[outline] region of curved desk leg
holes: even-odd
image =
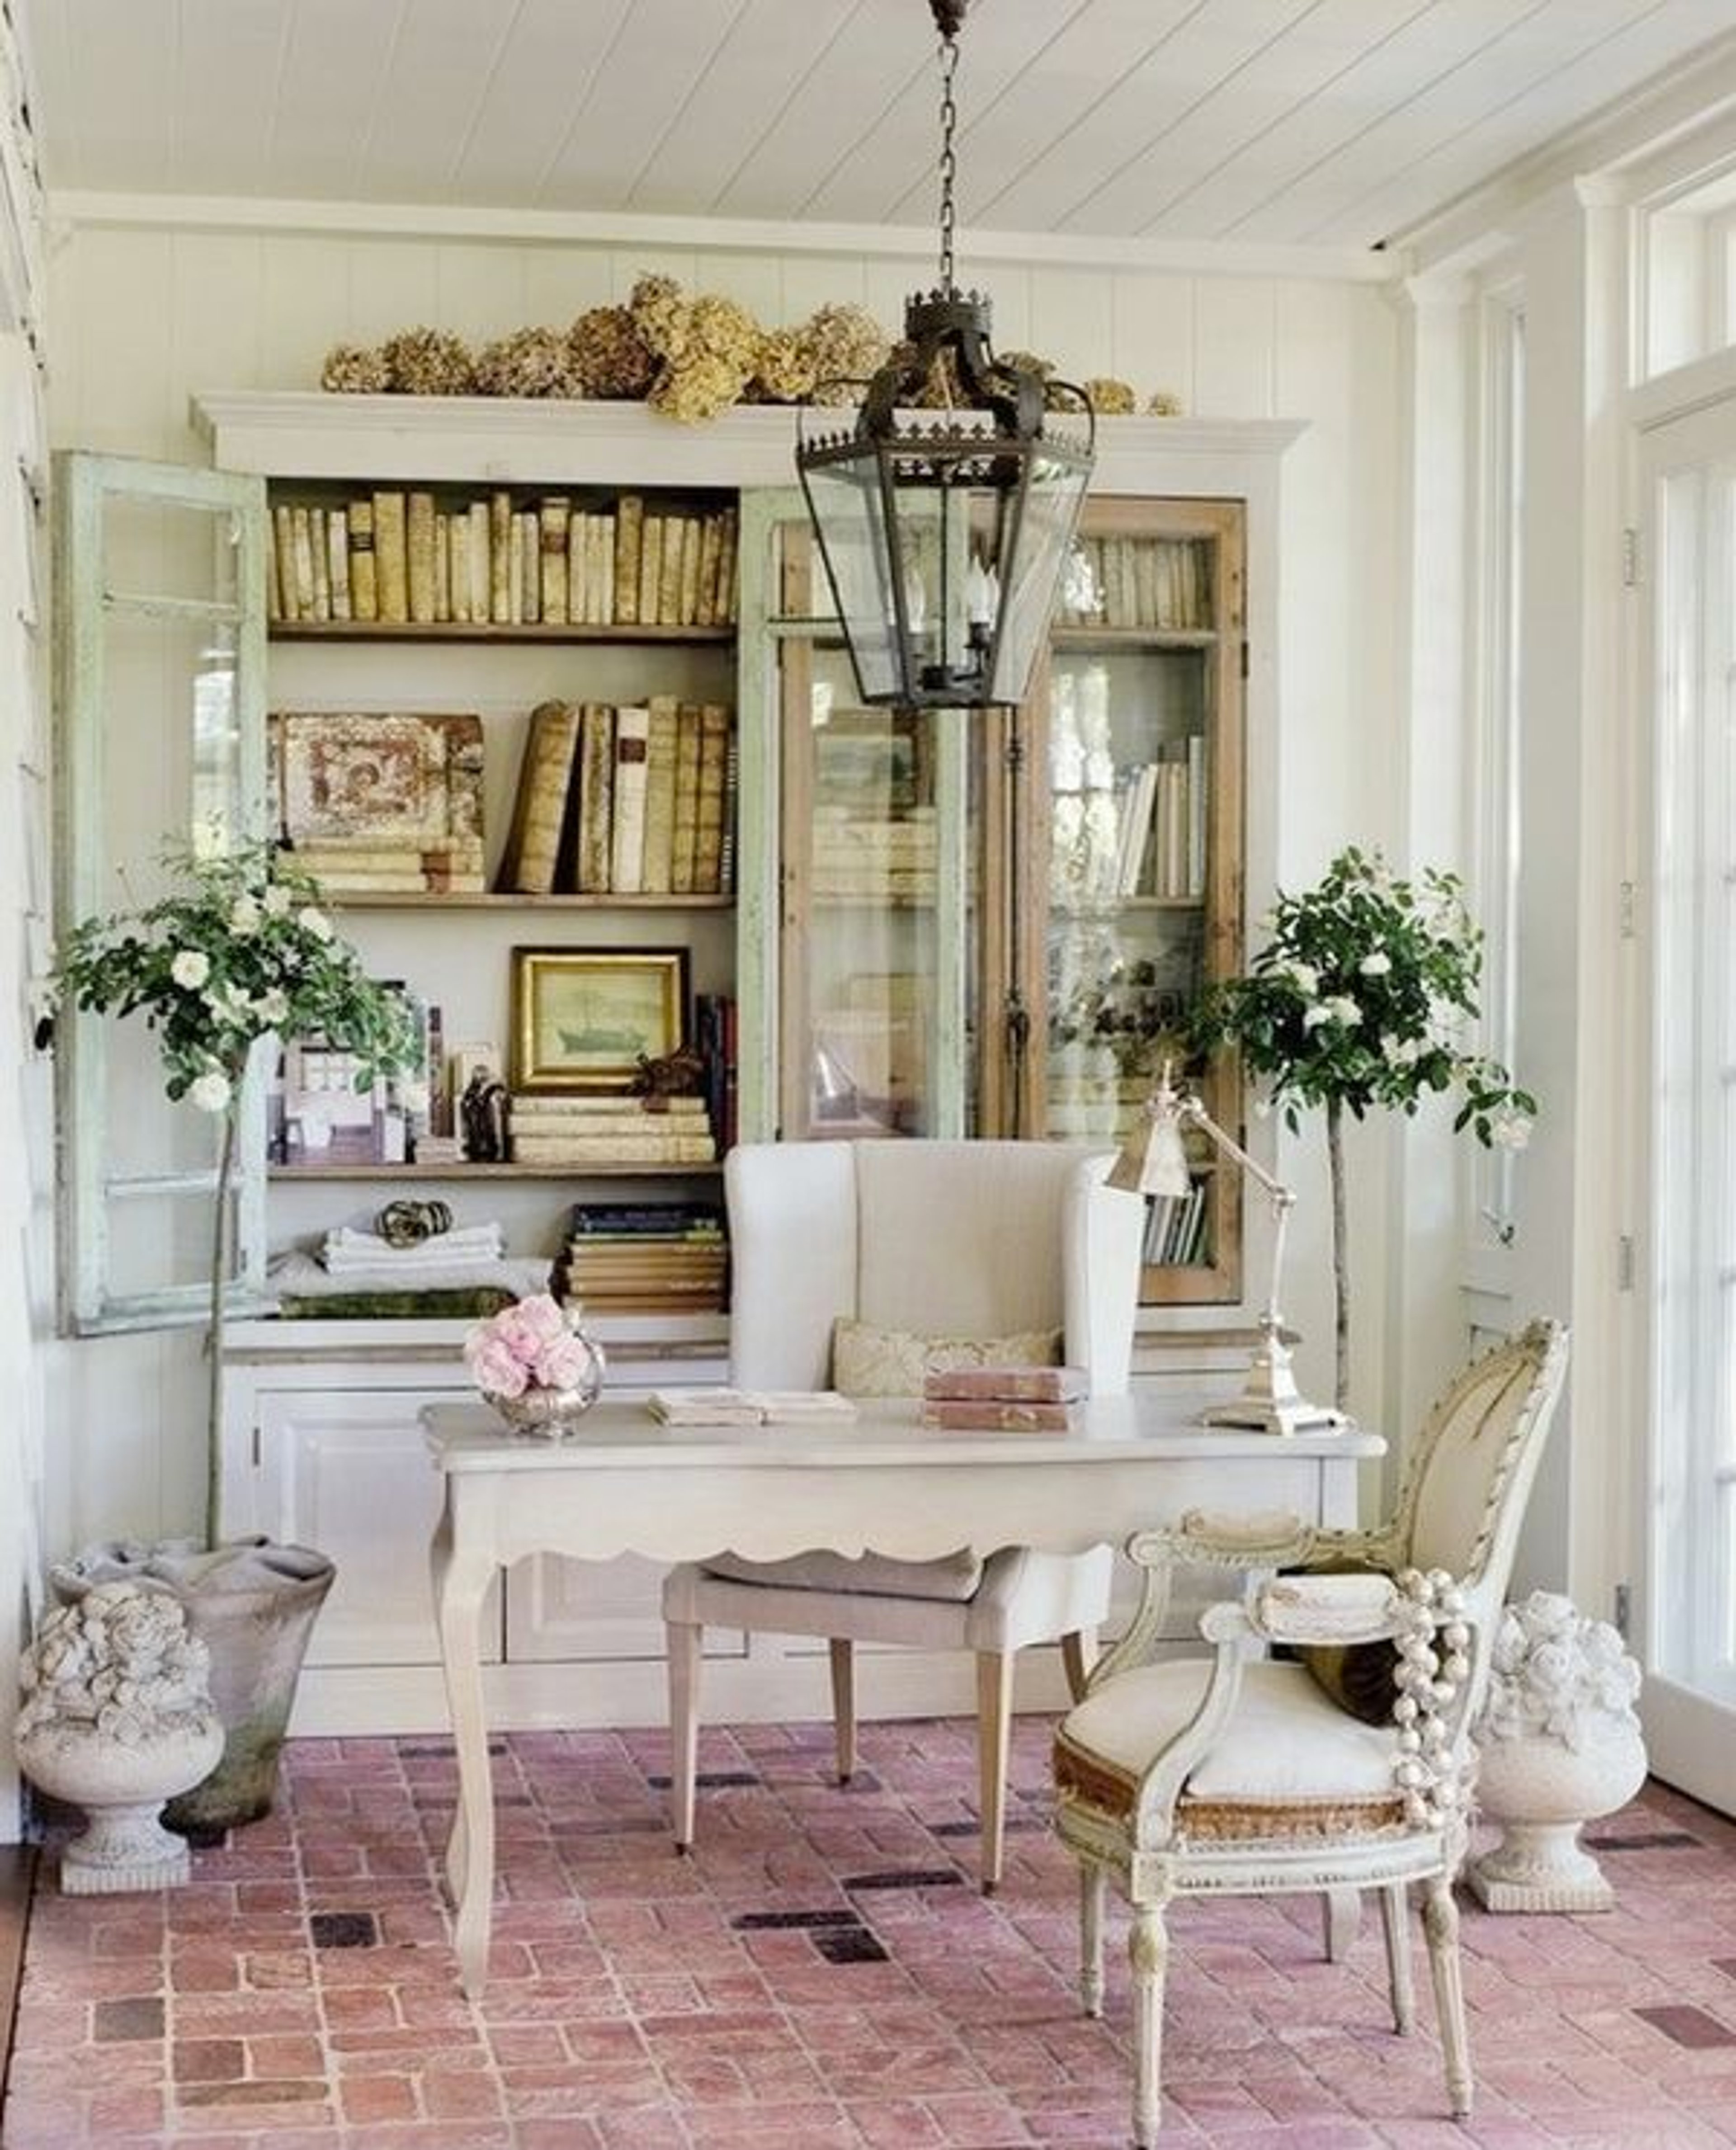
[[[494,1814],[480,1660],[481,1619],[484,1601],[497,1568],[493,1560],[473,1552],[461,1553],[455,1547],[450,1506],[453,1489],[448,1481],[448,1507],[434,1538],[431,1552],[433,1591],[459,1778],[458,1799],[445,1863],[456,1909],[455,1941],[462,1989],[471,1998],[479,1994],[486,1981],[494,1867]]]

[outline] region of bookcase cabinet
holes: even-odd
[[[738,1121],[743,1139],[861,1133],[1104,1134],[1102,1069],[1076,1068],[1059,1032],[1068,964],[1088,978],[1112,940],[1122,959],[1197,979],[1234,956],[1245,882],[1268,883],[1275,856],[1269,790],[1241,783],[1272,759],[1279,458],[1294,426],[1168,420],[1103,421],[1085,544],[1199,548],[1164,597],[1158,553],[1096,560],[1103,611],[1058,618],[1030,704],[1007,715],[859,721],[841,642],[801,575],[802,515],[792,487],[793,414],[749,409],[688,429],[633,406],[214,392],[195,402],[216,470],[184,474],[230,529],[223,654],[187,633],[191,701],[140,662],[125,674],[132,726],[109,739],[107,780],[139,856],[212,798],[235,830],[265,830],[266,709],[477,712],[483,726],[487,886],[462,892],[353,891],[343,921],[378,974],[404,977],[447,1010],[447,1040],[506,1040],[507,965],[514,945],[686,951],[694,989],[734,995],[739,1015]],[[225,1527],[310,1538],[336,1551],[341,1575],[299,1704],[302,1730],[431,1729],[445,1721],[424,1578],[434,1487],[416,1424],[421,1403],[466,1390],[453,1324],[232,1322],[225,1368]],[[426,490],[450,502],[498,492],[734,505],[739,514],[739,623],[280,620],[266,633],[262,535],[271,498],[350,498],[362,487]],[[494,892],[530,712],[549,698],[622,704],[655,692],[735,707],[739,758],[733,891],[713,896]],[[625,1562],[606,1572],[527,1569],[502,1592],[490,1697],[497,1723],[660,1722],[664,1709],[654,1572]],[[449,1199],[460,1223],[498,1216],[515,1253],[550,1254],[573,1199],[717,1190],[715,1174],[648,1167],[579,1174],[507,1164],[265,1168],[259,1141],[237,1206],[244,1274],[260,1281],[268,1249],[371,1218],[401,1182]],[[1066,739],[1096,666],[1108,673],[1112,810],[1128,772],[1175,764],[1205,782],[1204,886],[1158,887],[1153,859],[1082,899],[1062,823],[1092,784]],[[209,1167],[183,1123],[149,1103],[124,1131],[131,1187],[116,1245],[172,1264],[194,1319],[209,1249]],[[1239,1370],[1237,1204],[1204,1173],[1211,1261],[1153,1262],[1138,1378],[1164,1378],[1156,1328],[1194,1327],[1199,1360]],[[719,1718],[823,1713],[825,1653],[798,1643],[720,1637],[709,1693]],[[695,1315],[599,1322],[615,1390],[723,1377],[727,1321]],[[901,1651],[871,1671],[876,1708],[970,1708],[969,1668]],[[169,599],[212,558],[208,517],[198,536],[169,548]],[[1059,1700],[1059,1672],[1038,1653],[1020,1675],[1025,1703]],[[123,1108],[119,1078],[88,1104],[99,1157]],[[151,1143],[170,1154],[179,1207],[159,1229],[165,1173]],[[166,557],[159,517],[137,532],[139,558]],[[1117,1077],[1113,1113],[1131,1109],[1143,1071]],[[1177,823],[1199,850],[1199,793]],[[1234,1126],[1239,1101],[1220,1086],[1211,1110]],[[82,911],[116,892],[93,883],[75,892]],[[158,1319],[159,1300],[140,1293],[130,1320]]]

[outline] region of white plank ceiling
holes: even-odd
[[[50,189],[630,214],[932,228],[939,134],[937,43],[926,0],[15,0],[37,83],[36,119]],[[1736,38],[1736,0],[975,0],[960,38],[958,208],[964,227],[1011,233],[1360,246],[1378,243],[1708,44]]]

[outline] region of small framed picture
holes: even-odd
[[[583,950],[519,946],[512,951],[511,1087],[516,1091],[625,1090],[643,1058],[661,1058],[678,1051],[686,1041],[688,980],[686,950]]]

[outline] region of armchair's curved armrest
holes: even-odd
[[[1128,1556],[1142,1567],[1177,1562],[1194,1562],[1241,1567],[1272,1568],[1293,1563],[1304,1557],[1315,1534],[1312,1527],[1289,1512],[1274,1512],[1252,1516],[1224,1515],[1200,1510],[1185,1512],[1178,1523],[1135,1534],[1127,1543]]]
[[[1250,1632],[1264,1642],[1294,1644],[1338,1645],[1392,1638],[1400,1630],[1405,1601],[1389,1577],[1381,1574],[1303,1574],[1279,1577],[1254,1590],[1244,1612]]]

